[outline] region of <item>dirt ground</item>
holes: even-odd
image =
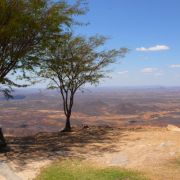
[[[163,180],[167,179],[178,180],[180,179],[180,132],[167,131],[166,129],[157,128],[157,129],[149,128],[151,129],[145,129],[134,131],[125,131],[123,135],[127,135],[122,137],[118,140],[117,152],[108,152],[103,153],[102,157],[96,158],[94,160],[99,163],[106,164],[112,166],[119,166],[132,169],[136,169],[144,172],[151,178],[155,180]]]
[[[104,166],[119,166],[125,168],[138,170],[143,172],[152,180],[180,180],[180,132],[170,131],[165,128],[149,127],[120,128],[104,127],[93,127],[88,127],[83,129],[77,128],[69,134],[67,133],[38,133],[35,137],[17,138],[9,138],[8,140],[11,151],[5,154],[0,154],[0,160],[7,166],[3,166],[7,171],[7,173],[0,173],[0,175],[6,177],[8,180],[8,173],[14,173],[19,179],[28,180],[32,179],[39,173],[40,169],[53,161],[58,159],[77,158],[81,158],[86,161],[98,164]]]

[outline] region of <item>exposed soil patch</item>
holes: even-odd
[[[13,170],[16,174],[23,179],[32,179],[39,171],[41,167],[48,164],[52,161],[59,159],[76,158],[81,158],[88,162],[91,161],[106,166],[118,166],[135,169],[146,172],[152,179],[171,179],[178,180],[180,177],[180,168],[179,163],[180,151],[180,140],[179,142],[180,132],[169,131],[165,128],[140,127],[132,128],[123,128],[101,127],[93,126],[95,127],[83,128],[75,128],[73,132],[69,133],[40,133],[35,136],[17,138],[9,137],[8,140],[11,151],[0,155],[0,159],[5,161]]]

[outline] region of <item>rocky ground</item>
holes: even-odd
[[[144,172],[149,178],[156,180],[162,180],[167,179],[180,180],[180,140],[179,142],[180,132],[172,127],[168,128],[145,127],[123,128],[101,127],[93,126],[95,127],[76,128],[70,133],[40,133],[35,136],[20,138],[8,137],[8,142],[11,149],[9,152],[0,154],[0,179],[15,180],[27,180],[32,179],[36,176],[40,169],[53,161],[58,159],[79,158],[89,162],[96,163],[103,166],[119,166],[125,168],[136,169]]]

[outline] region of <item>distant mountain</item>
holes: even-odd
[[[26,96],[24,95],[14,95],[16,96],[13,96],[13,98],[9,100],[21,100],[26,98]],[[2,96],[1,98],[0,96],[0,100],[6,100],[6,98]]]

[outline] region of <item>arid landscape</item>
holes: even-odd
[[[41,90],[22,91],[15,92],[15,99],[9,101],[1,100],[1,117],[0,121],[5,133],[8,144],[11,150],[0,155],[1,163],[1,167],[0,174],[9,179],[13,178],[26,180],[33,179],[37,176],[43,167],[45,167],[55,161],[61,161],[65,159],[82,159],[82,163],[88,163],[97,164],[101,167],[105,167],[112,166],[136,170],[144,173],[149,179],[156,180],[161,180],[168,179],[178,180],[180,176],[180,168],[179,164],[180,150],[179,132],[173,129],[168,129],[166,125],[170,124],[180,128],[180,97],[179,88],[154,88],[132,89],[128,88],[120,89],[107,89],[102,91],[100,88],[95,90],[93,89],[85,91],[83,94],[79,92],[77,96],[72,120],[73,124],[73,129],[71,133],[58,132],[63,128],[64,122],[63,108],[59,105],[58,96],[54,91]]]
[[[0,0],[0,180],[180,180],[180,52],[180,25],[179,21],[180,13],[180,0],[136,0],[114,0],[108,1],[98,0]]]
[[[51,163],[56,162],[70,161],[72,165],[74,160],[79,159],[81,160],[81,164],[93,164],[101,168],[112,167],[116,167],[139,171],[145,175],[146,179],[151,180],[162,180],[166,179],[171,180],[179,180],[180,174],[180,166],[179,162],[180,154],[180,149],[179,132],[175,130],[159,127],[149,127],[127,128],[90,126],[89,128],[73,128],[72,133],[39,133],[34,136],[22,137],[21,138],[15,137],[11,137],[7,138],[8,144],[12,151],[10,151],[0,155],[1,162],[0,167],[1,167],[0,172],[3,180],[4,176],[8,180],[21,180],[19,179],[28,180],[36,179],[36,176],[40,173],[43,168],[48,167]]]
[[[147,88],[139,89],[141,88],[133,89],[128,88],[120,89],[100,89],[94,89],[86,90],[85,93],[79,93],[77,94],[72,116],[72,123],[74,126],[79,125],[101,125],[118,126],[122,127],[151,125],[152,126],[161,126],[165,127],[169,124],[180,125],[180,88]],[[55,91],[40,90],[35,90],[30,93],[29,91],[19,91],[15,92],[15,99],[7,101],[3,100],[0,101],[0,122],[6,134],[9,136],[13,135],[22,136],[35,134],[39,132],[55,132],[60,130],[63,128],[65,119],[62,106],[59,101],[60,97]]]

